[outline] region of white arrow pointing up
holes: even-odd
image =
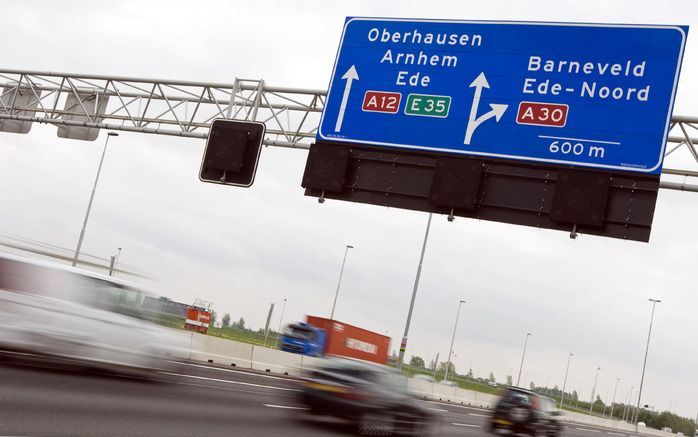
[[[483,71],[477,77],[470,85],[470,87],[475,87],[474,95],[469,116],[464,144],[469,144],[475,131],[479,125],[494,116],[497,123],[501,118],[508,107],[506,104],[489,104],[491,110],[479,117],[477,117],[477,112],[483,88],[490,88],[490,86]]]
[[[476,87],[473,99],[470,113],[469,118],[469,122],[474,121],[475,119],[479,103],[481,97],[482,89],[485,88],[489,89],[490,87],[488,82],[483,72],[481,72],[473,82],[468,87]]]
[[[352,83],[353,80],[359,80],[359,78],[355,65],[352,65],[340,79],[346,80],[345,87],[336,123],[335,130],[338,133],[341,129],[345,112]]]

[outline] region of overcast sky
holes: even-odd
[[[410,334],[408,356],[421,355],[427,363],[438,353],[445,359],[459,299],[465,299],[454,348],[456,368],[463,373],[470,367],[484,377],[492,370],[499,381],[517,373],[526,331],[532,334],[521,381],[561,386],[568,353],[575,353],[567,385],[589,399],[596,367],[601,367],[597,392],[605,398],[620,377],[617,400],[625,399],[631,386],[638,388],[651,307],[646,298],[659,298],[645,384],[644,403],[694,417],[696,412],[698,350],[695,346],[698,329],[696,285],[698,194],[660,191],[650,244],[584,236],[571,241],[566,233],[463,219],[450,223],[442,215],[434,217]],[[288,298],[285,321],[299,320],[306,314],[329,316],[345,245],[357,247],[349,253],[335,318],[379,332],[388,332],[396,347],[402,334],[427,217],[425,213],[330,201],[320,206],[316,199],[304,197],[300,182],[307,152],[275,148],[264,148],[256,182],[249,190],[200,183],[197,176],[204,144],[199,140],[122,132],[110,145],[82,251],[107,258],[122,246],[121,261],[157,279],[146,283],[165,295],[189,303],[198,297],[215,302],[215,310],[244,318],[254,329],[263,326],[269,304]],[[345,16],[682,24],[698,25],[696,1],[472,1],[316,2],[294,1],[162,2],[4,2],[2,68],[223,82],[232,82],[234,77],[263,78],[269,85],[324,89],[328,84]],[[30,135],[0,134],[0,233],[74,248],[105,136],[92,143],[58,139],[55,127],[34,126]],[[689,35],[674,114],[698,116],[698,44],[694,34]],[[666,162],[673,167],[698,169],[679,153]],[[271,326],[280,320],[278,308]]]

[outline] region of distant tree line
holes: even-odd
[[[647,426],[658,429],[665,427],[671,428],[674,433],[681,432],[686,436],[692,436],[694,432],[695,426],[694,420],[679,416],[673,413],[666,411],[659,413],[655,413],[642,409],[639,415],[639,421],[645,422]]]
[[[419,368],[421,369],[425,368],[425,364],[424,359],[418,356],[412,356],[409,363],[411,367]]]
[[[247,330],[244,317],[240,317],[238,321],[231,324],[231,317],[229,313],[225,313],[221,320],[221,326],[224,328],[232,328],[240,330]]]
[[[590,406],[594,415],[630,422],[635,410],[635,406],[617,402],[612,405],[604,403],[598,394],[592,406],[589,402],[580,400],[576,391],[571,393],[565,392],[565,407],[573,407],[578,409],[583,412],[589,412]],[[681,432],[688,437],[693,436],[695,431],[695,420],[679,416],[673,413],[666,411],[660,413],[641,408],[638,418],[638,422],[644,422],[646,426],[657,429],[661,429],[667,427],[671,428],[673,433]],[[559,402],[563,392],[556,386],[553,388],[535,387],[534,391],[554,399]]]

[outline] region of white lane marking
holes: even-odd
[[[430,403],[447,406],[451,407],[455,407],[474,410],[479,411],[489,412],[490,410],[482,408],[469,406],[465,405],[461,405],[449,403],[440,402],[436,401],[425,401],[426,403]]]
[[[616,435],[622,436],[626,436],[626,434],[614,432],[608,431],[607,434]]]
[[[195,387],[209,389],[226,391],[230,391],[238,393],[245,393],[258,395],[263,396],[270,396],[270,393],[267,393],[258,391],[248,390],[236,388],[224,387],[192,383],[176,382],[177,385],[181,385],[191,387]],[[278,397],[291,397],[295,395],[290,394],[286,394],[274,393],[273,396]]]
[[[490,417],[490,415],[488,414],[482,414],[472,413],[468,413],[468,415],[480,417]]]
[[[595,430],[583,428],[576,427],[575,429],[582,431],[598,433],[601,433],[601,431],[597,430]]]
[[[291,379],[287,377],[276,376],[263,374],[259,374],[254,372],[222,368],[209,366],[190,363],[176,363],[181,364],[188,366],[207,369],[216,370],[226,372],[241,374],[258,377],[282,380],[287,380]]]
[[[301,390],[282,387],[273,386],[258,384],[244,382],[238,381],[233,381],[214,378],[205,377],[192,375],[181,374],[166,372],[159,372],[159,373],[172,376],[180,377],[184,377],[210,381],[219,382],[230,384],[240,385],[271,389],[277,390],[297,392]]]
[[[7,354],[12,355],[18,355],[27,356],[42,357],[39,355],[30,353],[14,351],[4,351],[3,349],[2,354],[5,355]],[[7,436],[1,436],[4,437],[9,437]]]
[[[264,406],[272,408],[286,409],[297,410],[308,410],[308,408],[304,407],[291,406],[287,406],[271,404],[263,404]]]
[[[468,424],[460,423],[453,423],[451,424],[455,426],[466,427],[482,427],[479,425]]]
[[[448,410],[435,408],[427,408],[427,409],[438,412],[448,412]]]

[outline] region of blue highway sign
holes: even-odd
[[[323,114],[317,136],[317,140],[512,159],[658,174],[661,168],[688,27],[683,26],[513,22],[486,22],[348,18],[345,24]]]

